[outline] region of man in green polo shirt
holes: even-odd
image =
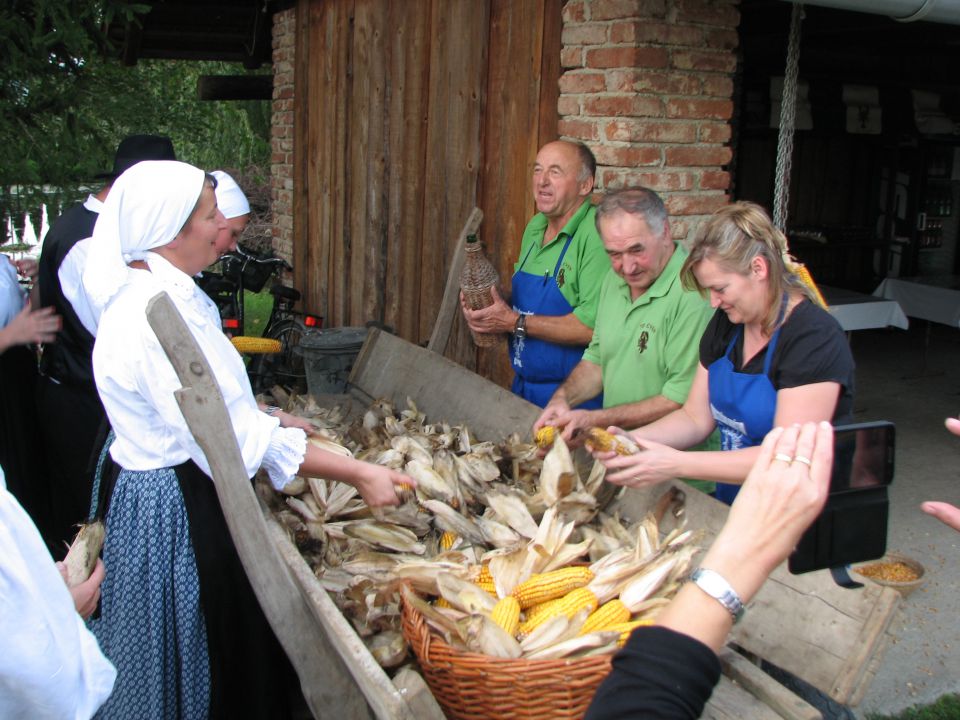
[[[597,161],[584,144],[562,141],[547,143],[538,153],[533,173],[532,187],[537,213],[525,228],[513,277],[510,305],[494,293],[494,305],[474,311],[462,304],[467,323],[475,333],[511,333],[510,357],[515,373],[513,392],[542,407],[577,364],[591,339],[600,287],[610,265],[597,231],[591,198]],[[601,407],[601,398],[591,399],[590,407]]]
[[[578,445],[578,434],[585,428],[617,426],[628,430],[653,422],[683,405],[696,372],[700,338],[712,314],[708,301],[696,291],[684,291],[678,275],[687,253],[672,240],[666,208],[657,194],[647,188],[631,188],[607,193],[596,209],[596,222],[613,270],[606,275],[601,290],[593,337],[580,362],[553,395],[534,427],[552,425],[562,428],[562,435],[567,444]],[[603,392],[603,408],[593,410],[571,409]],[[712,484],[695,484],[708,492]]]

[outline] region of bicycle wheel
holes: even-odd
[[[308,331],[305,325],[299,318],[288,318],[278,322],[268,329],[264,337],[280,341],[281,349],[279,353],[259,356],[256,360],[258,366],[255,378],[251,372],[251,381],[255,393],[268,390],[275,385],[279,385],[291,391],[301,394],[307,391],[306,376],[303,357],[294,351],[299,344],[302,335]]]

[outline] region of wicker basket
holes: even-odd
[[[413,649],[430,690],[449,718],[472,720],[501,718],[506,716],[548,720],[583,717],[598,686],[611,669],[611,655],[555,660],[509,660],[458,650],[431,633],[421,613],[404,601],[402,611],[402,627],[404,636]]]

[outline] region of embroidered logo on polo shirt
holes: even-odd
[[[561,267],[557,275],[556,279],[556,283],[558,288],[562,288],[565,282],[565,268]]]
[[[647,348],[649,339],[649,335],[647,331],[642,331],[639,337],[637,345],[638,347],[638,351],[641,355]]]

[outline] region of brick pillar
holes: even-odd
[[[728,202],[730,150],[733,78],[737,63],[739,13],[736,0],[571,0],[564,6],[559,107],[561,136],[584,141],[597,156],[599,188],[611,189],[640,184],[660,192],[670,212],[674,238],[688,240],[702,219]]]
[[[273,224],[273,246],[276,253],[290,262],[293,254],[293,229],[292,206],[293,172],[293,139],[295,23],[296,9],[289,9],[275,14],[272,34],[273,85],[271,133],[271,193]]]

